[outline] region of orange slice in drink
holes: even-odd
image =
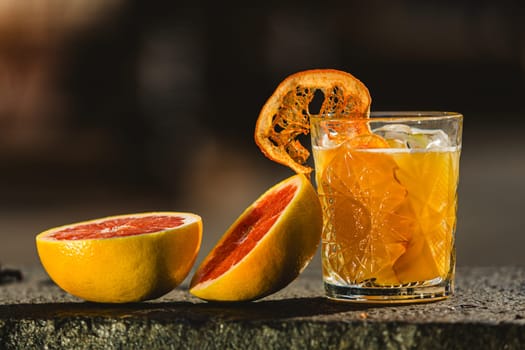
[[[385,285],[398,284],[399,281],[392,267],[396,260],[405,253],[413,223],[407,217],[398,215],[397,211],[406,201],[407,193],[406,188],[395,179],[394,174],[398,166],[389,154],[355,149],[351,143],[345,143],[336,150],[319,179],[319,191],[324,212],[328,217],[324,219],[331,224],[323,233],[323,240],[328,248],[325,252],[325,271],[332,271],[336,273],[348,283],[361,283],[372,282],[376,285]]]
[[[438,277],[445,278],[449,272],[454,229],[455,227],[456,193],[458,165],[458,154],[453,152],[423,152],[411,154],[400,154],[396,159],[399,167],[396,171],[396,177],[407,189],[411,193],[408,201],[409,211],[406,215],[414,218],[413,234],[407,247],[407,252],[396,261],[393,267],[401,282],[429,280]],[[419,179],[424,178],[424,182]]]
[[[319,115],[343,118],[367,118],[369,114],[371,99],[369,92],[365,85],[351,74],[342,71],[330,69],[315,69],[298,72],[289,76],[281,82],[262,108],[256,123],[255,134],[255,141],[265,156],[278,163],[288,166],[297,173],[310,174],[312,170],[306,163],[310,155],[309,151],[298,140],[299,135],[307,135],[310,131],[310,105],[317,94],[321,93],[323,97]],[[357,134],[369,132],[364,123],[363,130],[356,130]]]

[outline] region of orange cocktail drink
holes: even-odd
[[[315,164],[315,179],[323,210],[322,258],[324,283],[328,298],[372,302],[407,302],[442,299],[453,293],[455,261],[454,236],[456,224],[457,192],[462,126],[462,116],[456,113],[440,112],[373,112],[370,118],[352,119],[325,117],[311,117],[312,146]]]

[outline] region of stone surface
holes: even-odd
[[[267,349],[271,348],[310,349],[525,349],[525,267],[514,267],[458,268],[456,282],[456,294],[450,299],[432,303],[395,306],[371,306],[330,301],[324,298],[318,268],[309,268],[293,283],[278,293],[256,302],[237,304],[222,304],[206,303],[191,297],[185,284],[161,298],[149,302],[120,305],[88,303],[62,292],[39,267],[23,268],[23,281],[0,284],[0,349],[63,349],[67,348],[82,349],[158,348],[169,349]]]

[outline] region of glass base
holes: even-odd
[[[368,303],[389,304],[428,302],[442,300],[447,298],[453,294],[453,285],[452,281],[442,281],[437,285],[414,285],[394,287],[362,287],[357,285],[347,286],[340,286],[331,284],[324,282],[325,291],[328,298],[333,300],[346,301],[360,303]]]

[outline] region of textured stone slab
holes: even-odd
[[[292,284],[280,292],[257,302],[238,304],[216,304],[203,302],[189,296],[186,284],[163,297],[149,302],[122,305],[98,304],[84,302],[63,292],[51,282],[39,267],[23,269],[24,280],[0,285],[0,348],[13,349],[47,348],[102,349],[166,348],[171,349],[266,349],[270,348],[331,349],[525,349],[525,267],[475,268],[459,268],[457,274],[456,295],[447,300],[432,303],[395,306],[371,306],[329,301],[324,298],[318,268],[309,268]]]

